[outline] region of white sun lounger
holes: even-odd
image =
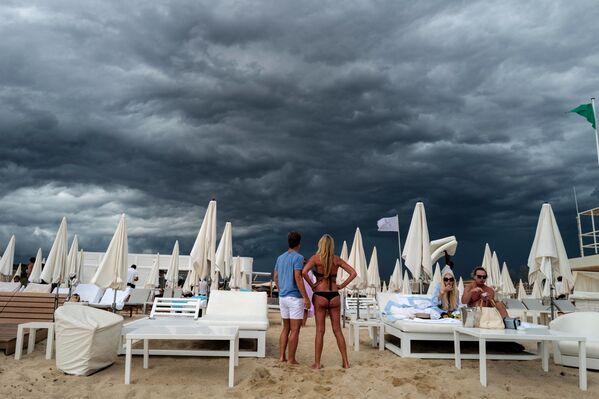
[[[0,292],[18,292],[21,287],[21,283],[19,282],[0,282]]]
[[[597,370],[599,370],[599,313],[595,312],[585,312],[579,311],[560,316],[550,322],[550,326],[551,330],[581,334],[587,337],[586,346],[587,368]],[[559,342],[554,345],[554,360],[556,364],[560,364],[572,367],[579,367],[578,345],[574,342],[563,341]]]

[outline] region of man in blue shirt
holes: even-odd
[[[279,293],[279,303],[283,326],[279,340],[280,348],[280,362],[286,361],[290,364],[298,364],[295,358],[299,337],[299,332],[303,319],[304,309],[309,309],[311,304],[304,287],[303,280],[301,273],[303,268],[304,258],[299,252],[300,248],[301,235],[297,232],[290,232],[288,235],[288,250],[277,258],[274,273],[274,281]],[[284,356],[288,345],[288,357]]]

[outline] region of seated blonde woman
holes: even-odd
[[[452,270],[447,266],[445,266],[442,271],[442,280],[441,284],[437,284],[433,292],[432,299],[432,304],[440,309],[444,313],[450,314],[458,310],[459,305],[458,301],[459,295],[458,289],[456,285],[455,277]]]

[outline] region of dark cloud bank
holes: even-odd
[[[397,255],[396,235],[376,232],[376,219],[400,213],[404,238],[416,200],[424,200],[432,239],[454,234],[460,242],[456,262],[462,274],[481,261],[485,242],[489,242],[516,275],[527,258],[542,201],[551,201],[571,258],[578,253],[572,186],[577,187],[582,209],[597,206],[597,165],[592,128],[581,118],[564,112],[598,93],[599,52],[595,34],[599,11],[592,2],[547,2],[544,7],[518,2],[281,2],[204,2],[195,0],[166,2],[56,1],[3,2],[0,11],[0,247],[6,245],[11,234],[17,234],[17,263],[41,246],[47,252],[63,214],[69,218],[69,234],[78,234],[85,250],[105,250],[121,211],[129,215],[130,252],[170,252],[175,238],[180,240],[182,253],[189,253],[209,199],[218,198],[219,235],[226,220],[233,222],[235,253],[255,257],[257,270],[270,270],[277,254],[285,249],[285,233],[292,228],[304,232],[303,253],[311,253],[320,234],[330,232],[339,243],[352,240],[355,227],[362,228],[368,256],[373,245],[378,246],[382,275],[387,279]]]

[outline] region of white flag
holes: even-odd
[[[389,231],[398,232],[399,230],[399,225],[398,218],[396,217],[390,217],[388,218],[383,218],[377,221],[378,231],[382,232]]]

